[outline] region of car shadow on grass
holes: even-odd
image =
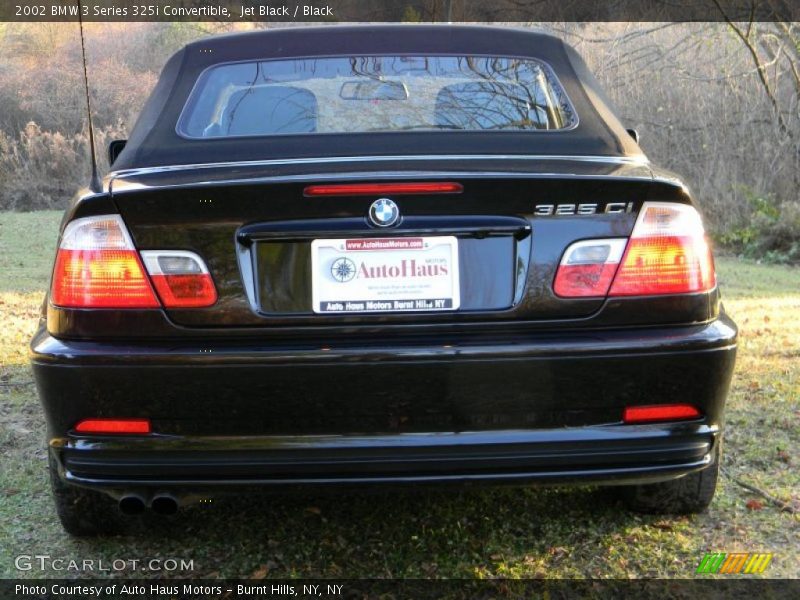
[[[140,544],[157,543],[164,554],[164,540],[171,549],[188,545],[197,550],[186,557],[194,559],[194,576],[261,577],[472,577],[497,573],[498,569],[511,569],[507,576],[536,576],[540,566],[578,550],[582,543],[626,529],[634,517],[620,508],[612,488],[482,488],[404,489],[383,492],[348,490],[344,492],[309,495],[303,493],[224,496],[185,508],[171,518],[148,514],[133,525],[129,534]]]

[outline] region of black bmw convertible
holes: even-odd
[[[577,53],[556,37],[511,28],[383,25],[280,29],[202,39],[171,57],[127,141],[111,145],[112,169],[99,188],[83,190],[65,213],[49,291],[31,348],[37,386],[47,419],[51,476],[58,513],[67,532],[78,535],[115,531],[140,511],[170,512],[211,495],[236,490],[468,483],[554,484],[591,483],[615,485],[635,510],[674,513],[701,512],[713,498],[719,466],[724,403],[734,364],[737,330],[721,306],[711,252],[695,202],[680,178],[649,163]]]

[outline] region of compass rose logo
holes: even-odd
[[[353,261],[345,257],[339,257],[331,264],[331,275],[337,282],[344,283],[353,279],[356,274],[356,267]]]

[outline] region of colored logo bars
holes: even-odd
[[[706,553],[697,568],[696,573],[719,574],[752,574],[763,573],[773,558],[773,553]]]

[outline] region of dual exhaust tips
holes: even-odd
[[[173,515],[177,513],[179,506],[177,499],[171,495],[165,494],[158,494],[153,496],[149,503],[149,508],[155,513],[161,515]],[[142,514],[148,506],[147,500],[143,496],[136,494],[126,494],[121,497],[118,505],[120,510],[123,514],[131,516]]]

